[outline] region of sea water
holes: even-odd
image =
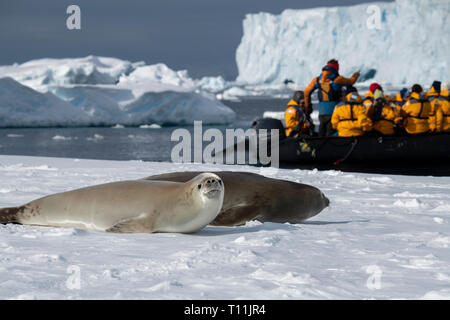
[[[88,159],[123,160],[164,161],[171,161],[171,150],[179,141],[171,141],[171,133],[180,126],[161,127],[157,126],[130,127],[117,126],[113,127],[69,127],[47,128],[0,128],[0,154],[7,155],[16,155],[62,157]],[[250,128],[253,121],[262,117],[264,111],[284,111],[289,99],[278,99],[263,97],[256,98],[245,98],[240,101],[222,101],[236,112],[236,120],[227,126],[221,125],[203,126],[203,129],[216,128],[224,132],[228,128],[241,128],[246,129]],[[193,126],[184,126],[188,131],[193,132]]]

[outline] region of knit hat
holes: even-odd
[[[402,98],[405,98],[408,92],[408,89],[406,88],[404,88],[400,90],[400,94]]]
[[[378,89],[382,90],[382,87],[377,83],[372,83],[369,88],[369,89],[372,93],[376,92],[374,91]]]
[[[441,90],[441,82],[439,81],[433,81],[432,86],[430,87],[434,88],[435,92],[440,92]]]
[[[337,71],[339,71],[339,65],[337,62],[336,64],[332,63],[328,63],[327,66],[329,66],[333,68]]]
[[[327,66],[329,66],[333,68],[337,71],[339,71],[339,63],[336,59],[332,59],[327,62]]]

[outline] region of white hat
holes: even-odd
[[[441,85],[441,90],[449,90],[450,88],[450,82],[443,82]]]

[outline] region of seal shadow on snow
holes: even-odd
[[[353,223],[361,222],[366,223],[371,221],[368,219],[363,219],[361,220],[330,221],[305,221],[297,224],[265,222],[257,225],[247,226],[224,227],[218,226],[208,226],[196,233],[194,235],[203,236],[218,236],[234,234],[246,234],[255,232],[266,231],[275,231],[279,230],[290,231],[302,229],[302,225],[337,225]]]
[[[243,226],[226,227],[218,226],[208,226],[196,233],[196,235],[203,236],[218,236],[234,234],[246,234],[255,232],[266,231],[275,231],[279,230],[290,231],[300,229],[300,226],[298,225],[286,223],[279,223],[265,222],[257,225],[247,226],[243,225]]]
[[[308,221],[300,222],[300,224],[305,225],[325,225],[342,224],[346,224],[358,222],[369,222],[372,220],[366,219],[362,219],[364,220],[360,220],[334,221]]]

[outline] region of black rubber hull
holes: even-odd
[[[280,162],[304,164],[329,164],[352,163],[420,163],[428,164],[439,163],[450,163],[450,133],[441,133],[439,134],[409,135],[401,136],[384,136],[380,137],[368,136],[346,138],[338,137],[331,137],[321,138],[317,137],[301,138],[287,138],[280,141],[279,148],[279,152]]]

